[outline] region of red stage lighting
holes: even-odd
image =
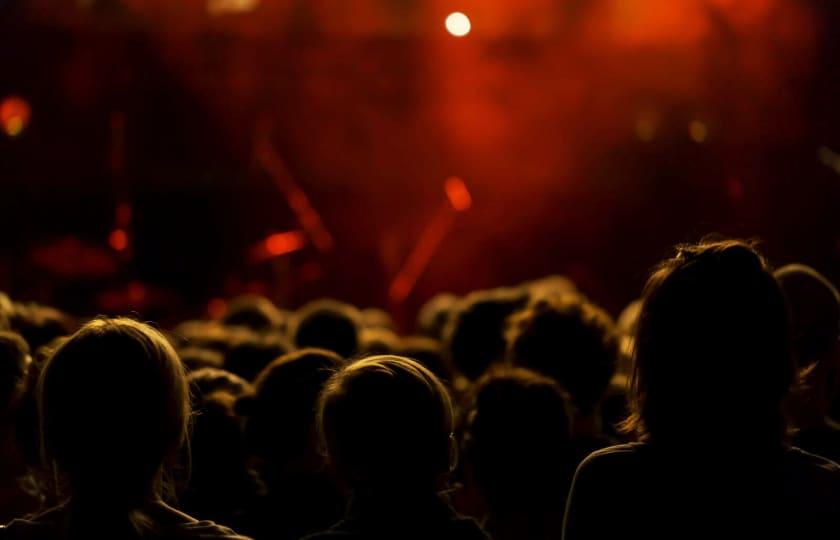
[[[450,204],[455,211],[462,212],[468,210],[472,205],[472,198],[465,184],[461,178],[457,177],[450,177],[445,181],[444,188]]]
[[[29,123],[31,113],[31,109],[26,100],[16,96],[9,96],[0,103],[0,123],[5,133],[10,137],[16,137],[20,135]]]

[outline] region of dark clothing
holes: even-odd
[[[306,473],[271,478],[267,490],[246,512],[238,530],[258,540],[297,540],[303,536],[326,529],[341,518],[346,504],[345,498],[333,480],[326,473]]]
[[[442,497],[432,494],[424,497],[388,496],[356,496],[351,499],[344,519],[326,531],[309,536],[305,540],[392,540],[396,539],[421,540],[489,540],[489,538],[474,520],[458,516],[449,504]]]
[[[113,534],[115,528],[105,525],[111,515],[93,516],[82,525],[77,524],[75,532],[69,532],[68,524],[71,520],[67,506],[59,506],[30,519],[16,519],[4,527],[0,526],[0,540],[62,540],[107,538],[115,540],[125,537],[137,537],[137,534]],[[161,504],[148,514],[153,523],[152,527],[155,532],[142,536],[147,540],[249,540],[227,528],[208,521],[201,521]]]
[[[840,465],[792,447],[779,447],[750,452],[732,448],[659,448],[651,444],[637,443],[612,447],[593,453],[578,467],[569,496],[564,525],[564,540],[615,538],[839,538],[840,532]]]

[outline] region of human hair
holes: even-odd
[[[476,382],[468,412],[464,444],[464,455],[471,468],[474,479],[489,507],[491,514],[515,511],[533,512],[546,505],[562,510],[569,481],[574,468],[566,401],[561,388],[553,379],[524,368],[507,367],[493,369]]]
[[[308,348],[289,353],[278,358],[271,363],[260,373],[255,382],[253,395],[241,398],[236,408],[245,416],[245,431],[247,444],[254,453],[272,462],[283,463],[300,457],[310,449],[316,449],[316,409],[320,392],[333,373],[344,365],[345,360],[334,352],[321,349]]]
[[[14,332],[0,331],[0,417],[6,413],[24,392],[28,365],[31,359],[29,346],[24,339]]]
[[[227,326],[242,326],[259,332],[282,328],[285,324],[284,315],[271,301],[264,297],[256,295],[243,295],[231,300],[225,313],[221,318],[220,322]]]
[[[537,371],[556,380],[570,396],[575,412],[586,415],[594,411],[601,400],[615,371],[617,355],[617,339],[613,321],[604,310],[577,294],[566,294],[550,298],[546,297],[533,302],[528,308],[510,318],[508,337],[508,357],[512,364]]]
[[[634,365],[630,393],[631,414],[624,425],[625,430],[634,431],[641,439],[659,442],[726,439],[754,445],[778,444],[783,436],[785,423],[781,410],[781,403],[794,378],[788,335],[788,317],[782,293],[765,260],[750,242],[739,240],[721,240],[678,246],[674,256],[665,260],[653,271],[644,289],[634,346]]]
[[[293,350],[292,345],[284,337],[274,334],[252,334],[235,341],[225,356],[224,369],[229,371],[249,381],[253,381],[266,366],[279,357]]]
[[[311,302],[302,307],[295,315],[295,323],[290,333],[295,344],[299,348],[305,348],[312,347],[330,350],[346,358],[353,356],[359,348],[359,331],[361,327],[360,313],[355,307],[338,301],[323,299]]]
[[[321,395],[318,407],[318,426],[322,444],[329,460],[353,488],[370,488],[385,487],[402,490],[434,489],[438,480],[450,470],[454,458],[453,445],[454,414],[450,398],[444,385],[427,369],[414,360],[396,356],[373,356],[350,363],[331,377]]]
[[[146,324],[125,318],[99,318],[87,323],[60,346],[48,360],[42,370],[37,391],[43,457],[46,465],[60,477],[62,490],[72,500],[98,501],[112,509],[134,517],[144,504],[161,496],[163,467],[177,456],[177,451],[187,438],[190,415],[189,392],[184,369],[175,351],[161,333]],[[129,518],[130,524],[138,528],[141,520]]]
[[[444,331],[451,317],[454,313],[458,301],[458,297],[450,293],[439,293],[431,298],[422,305],[418,312],[416,320],[416,327],[418,332],[423,335],[436,339],[442,339]]]
[[[791,320],[791,341],[794,357],[799,367],[804,368],[829,356],[837,350],[840,331],[840,292],[827,278],[812,268],[801,264],[790,264],[776,270],[774,274],[781,287],[789,309]]]
[[[453,365],[462,374],[470,380],[474,380],[481,376],[491,365],[504,359],[506,347],[505,335],[506,323],[509,316],[526,305],[529,296],[526,289],[497,289],[471,293],[459,303],[457,310],[450,320],[444,333],[446,345]]]

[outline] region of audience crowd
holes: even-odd
[[[840,341],[840,297],[835,286],[813,268],[793,263],[774,271],[753,243],[737,240],[712,240],[681,246],[654,268],[642,293],[615,320],[567,279],[557,275],[509,288],[433,297],[419,312],[414,331],[403,336],[386,312],[321,299],[289,312],[262,297],[232,299],[220,320],[191,320],[166,330],[127,318],[96,318],[85,322],[49,307],[16,302],[0,293],[0,523],[0,539],[150,538],[291,540],[384,539],[522,540],[626,538],[840,538]]]

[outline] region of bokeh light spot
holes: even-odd
[[[458,12],[453,12],[446,17],[445,25],[447,30],[452,36],[461,37],[466,36],[471,31],[471,23],[469,18],[464,13]]]

